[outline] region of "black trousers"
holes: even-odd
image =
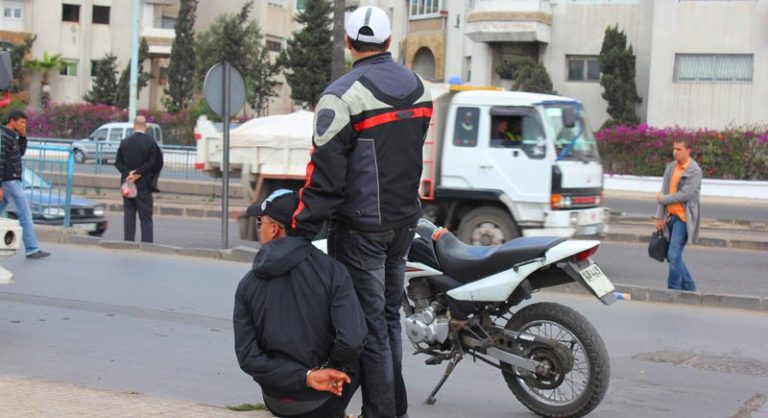
[[[135,241],[136,225],[136,214],[138,214],[141,225],[141,242],[153,242],[153,196],[151,191],[147,190],[138,190],[135,198],[123,198],[124,220],[124,241]]]

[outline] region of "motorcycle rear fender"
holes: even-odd
[[[599,241],[593,240],[569,240],[558,244],[546,251],[544,257],[533,259],[528,263],[520,265],[516,269],[512,268],[451,290],[447,294],[457,300],[475,302],[502,302],[507,300],[515,289],[528,277],[539,269],[552,265],[569,258],[581,252],[599,245]],[[537,284],[532,283],[535,289]],[[575,280],[572,276],[571,280]]]

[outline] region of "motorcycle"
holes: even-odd
[[[594,327],[586,318],[571,308],[555,303],[534,303],[519,309],[514,309],[539,289],[576,281],[607,306],[616,301],[614,286],[591,258],[598,249],[599,241],[543,237],[518,238],[496,246],[473,246],[463,243],[452,233],[425,220],[418,223],[407,261],[405,279],[405,296],[403,302],[405,331],[417,354],[427,354],[426,364],[433,365],[448,361],[444,374],[426,400],[425,404],[435,404],[436,395],[460,361],[467,355],[499,369],[509,388],[518,400],[533,412],[545,417],[576,417],[585,415],[597,407],[607,391],[610,375],[609,357],[603,341]]]

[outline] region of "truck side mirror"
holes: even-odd
[[[576,126],[577,119],[576,110],[572,107],[563,107],[562,118],[563,126],[567,128],[572,128]]]
[[[4,92],[10,90],[13,78],[11,59],[10,55],[8,51],[0,51],[0,92]]]

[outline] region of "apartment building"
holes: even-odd
[[[305,0],[257,0],[251,10],[250,19],[258,24],[264,39],[264,45],[270,52],[270,59],[276,59],[280,52],[287,46],[286,42],[292,32],[301,29],[294,19],[296,13],[303,9]],[[195,27],[196,32],[203,31],[208,27],[221,15],[238,13],[246,0],[231,0],[225,1],[201,0],[198,6]],[[267,114],[281,114],[293,112],[298,109],[290,97],[290,89],[283,76],[279,75],[275,79],[280,83],[276,90],[277,96],[270,99],[266,110]]]
[[[625,32],[636,56],[637,86],[643,101],[637,110],[642,119],[653,126],[674,125],[719,128],[732,124],[763,123],[768,106],[768,39],[764,32],[768,16],[768,2],[753,0],[408,0],[393,2],[392,17],[403,16],[404,22],[395,22],[393,34],[401,47],[398,58],[426,78],[443,81],[455,75],[473,84],[488,84],[509,87],[512,82],[500,78],[495,70],[498,64],[514,56],[530,56],[546,65],[557,93],[582,100],[590,112],[592,127],[599,127],[607,118],[605,101],[601,97],[599,55],[606,27],[618,24]],[[372,4],[386,1],[359,1]]]
[[[110,53],[117,56],[119,69],[124,69],[130,59],[132,2],[125,0],[0,0],[0,43],[18,43],[27,35],[37,35],[31,53],[32,58],[41,58],[46,51],[51,55],[60,54],[66,64],[62,69],[49,74],[52,99],[57,102],[79,102],[92,85],[93,62]],[[141,4],[141,37],[147,40],[149,47],[149,58],[143,63],[145,71],[150,71],[155,77],[141,93],[138,106],[154,108],[160,105],[162,90],[161,68],[166,67],[172,43],[175,36],[173,25],[175,17],[178,13],[178,0],[143,0]],[[40,75],[34,74],[31,81],[31,103],[38,103]]]

